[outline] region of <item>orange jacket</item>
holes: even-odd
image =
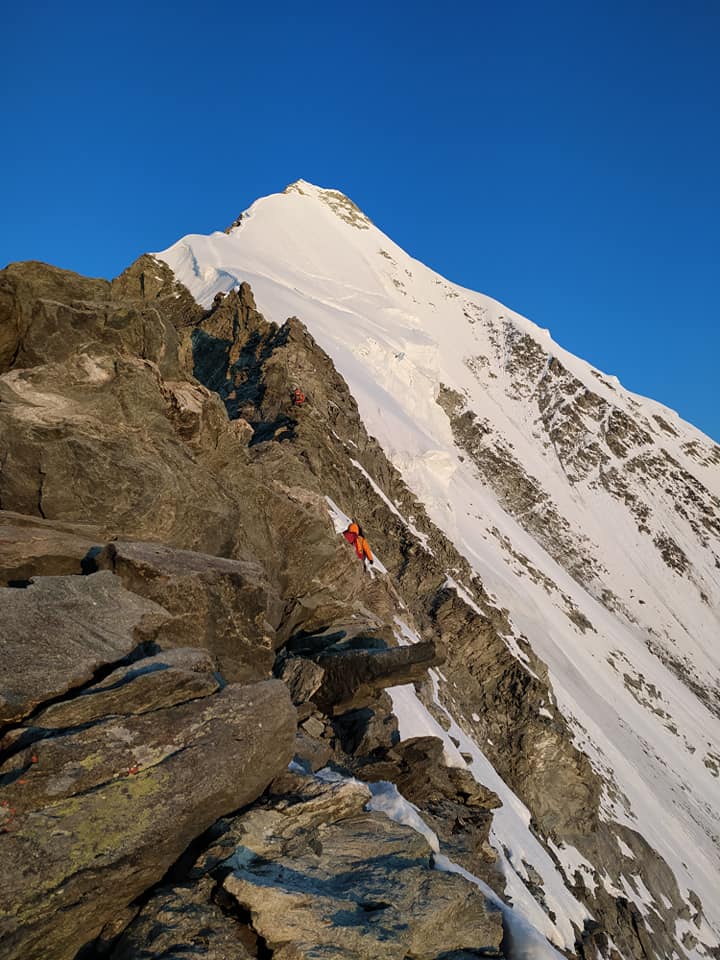
[[[353,521],[343,535],[348,542],[354,545],[358,558],[363,561],[366,557],[371,564],[374,560],[373,555],[368,542],[365,537],[360,534],[358,524]]]

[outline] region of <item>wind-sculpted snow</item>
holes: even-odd
[[[670,866],[692,921],[679,921],[675,933],[688,952],[701,956],[720,936],[720,646],[720,447],[666,407],[626,391],[614,377],[598,371],[555,344],[549,333],[488,297],[454,285],[406,254],[341,195],[299,181],[290,191],[258,200],[227,233],[188,236],[160,254],[203,306],[245,280],[251,284],[260,312],[277,323],[299,316],[348,382],[364,422],[430,516],[468,560],[500,607],[507,609],[516,637],[524,637],[547,666],[558,708],[572,725],[576,742],[605,782],[602,817],[642,836]],[[596,862],[584,869],[586,888],[598,884],[661,915],[666,906],[630,873],[622,886]],[[572,883],[572,864],[584,862],[582,851],[565,846],[556,855]],[[446,703],[452,685],[439,684],[440,697]],[[615,844],[623,868],[633,864]],[[709,924],[698,918],[697,894]]]

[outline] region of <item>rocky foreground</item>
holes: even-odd
[[[432,960],[502,955],[508,947],[501,914],[469,879],[434,869],[434,850],[423,835],[371,808],[371,784],[391,781],[437,833],[443,852],[502,895],[505,888],[488,835],[498,798],[461,768],[445,766],[441,741],[426,736],[401,742],[387,687],[414,682],[428,704],[427,669],[444,661],[460,698],[477,705],[479,729],[493,745],[493,762],[530,807],[538,833],[571,840],[612,873],[614,841],[597,815],[601,785],[553,706],[545,669],[528,648],[526,669],[501,640],[507,623],[467,564],[432,525],[363,426],[347,386],[298,320],[276,327],[259,316],[246,286],[202,310],[160,263],[146,256],[110,284],[33,263],[10,266],[0,274],[0,955],[13,960],[162,957]],[[646,883],[668,903],[666,918],[644,918],[629,899],[585,888],[578,874],[576,892],[600,919],[576,930],[575,954],[648,957],[670,955],[669,921],[682,906],[668,868],[628,829],[625,840],[649,863]],[[390,574],[369,577],[331,522],[326,496],[364,520]],[[446,585],[449,569],[472,590],[472,607]],[[300,381],[313,402],[299,410],[290,406],[290,389]],[[398,646],[398,617],[424,639]],[[349,457],[360,459],[385,493],[349,467]],[[415,518],[412,532],[390,501]]]

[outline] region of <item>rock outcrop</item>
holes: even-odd
[[[324,782],[287,773],[273,783],[263,803],[239,817],[220,822],[215,839],[190,871],[191,881],[159,888],[119,939],[110,955],[111,960],[160,957],[191,946],[198,955],[210,958],[270,956],[296,960],[378,960],[402,960],[406,957],[462,959],[498,955],[503,934],[500,913],[488,906],[476,887],[457,875],[432,870],[432,851],[426,840],[415,831],[365,809],[371,792],[357,781]]]
[[[93,551],[100,535],[98,529],[86,524],[60,524],[47,522],[40,518],[0,510],[0,586],[18,587],[28,584],[30,576],[50,576],[68,574],[80,574],[89,570]]]
[[[1,590],[5,672],[0,683],[4,722],[14,721],[1,742],[0,853],[4,864],[0,881],[0,941],[4,958],[70,958],[162,876],[191,843],[220,817],[253,801],[292,757],[296,720],[286,687],[276,680],[244,687],[233,683],[221,688],[208,652],[178,649],[147,656],[147,642],[139,645],[133,628],[150,615],[157,625],[170,619],[162,608],[125,590],[110,572],[100,572],[87,577],[38,578],[29,588]]]
[[[174,645],[200,646],[213,653],[223,677],[229,681],[253,681],[271,676],[277,642],[276,631],[282,619],[283,602],[265,577],[261,565],[255,562],[228,559],[181,550],[158,544],[114,541],[108,544],[95,558],[96,568],[112,570],[129,591],[156,601],[173,615],[159,631],[158,642]]]
[[[166,960],[171,957],[187,955],[200,957],[204,960],[254,960],[257,956],[257,939],[249,925],[240,922],[214,902],[216,883],[208,877],[196,883],[179,884],[159,891],[124,931],[111,953],[112,960]]]
[[[3,676],[0,682],[0,725],[23,718],[42,702],[51,700],[88,681],[99,668],[129,656],[154,632],[148,620],[154,616],[157,625],[165,618],[164,611],[123,589],[119,581],[110,574],[102,574],[91,578],[71,577],[43,577],[28,588],[0,590],[0,647],[3,665]]]

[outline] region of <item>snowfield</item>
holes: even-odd
[[[159,254],[202,305],[247,280],[262,314],[273,321],[299,316],[347,380],[365,424],[433,519],[477,571],[490,594],[509,610],[515,636],[525,635],[548,668],[558,709],[570,720],[577,744],[613,788],[606,791],[603,815],[638,830],[671,866],[684,899],[694,890],[702,899],[707,923],[685,926],[700,942],[687,955],[701,956],[720,939],[720,448],[670,409],[624,390],[619,382],[559,347],[547,332],[492,299],[457,286],[406,254],[341,195],[300,181],[285,192],[256,201],[230,232],[187,236]],[[493,830],[497,849],[511,851],[503,866],[517,910],[559,947],[572,946],[571,919],[581,925],[587,911],[570,893],[551,857],[528,829],[529,813],[501,781],[474,741],[451,718],[451,730],[474,759],[469,769],[504,800]],[[392,691],[403,737],[432,731],[458,752],[409,687]],[[500,478],[489,475],[485,458],[502,451],[510,474],[525,478],[539,496],[511,509]],[[554,925],[523,890],[522,858],[541,872],[558,918]],[[458,434],[448,404],[476,415],[475,456]],[[569,879],[577,868],[593,883],[593,868],[571,847],[554,850]],[[639,877],[628,876],[626,892],[644,911],[657,908]],[[337,526],[347,519],[332,505]]]

